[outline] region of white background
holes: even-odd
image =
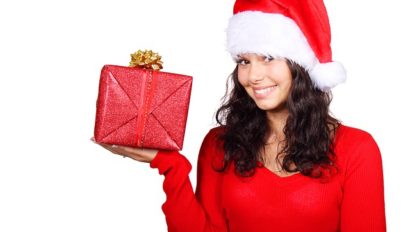
[[[165,71],[195,76],[183,153],[194,166],[191,177],[195,186],[197,152],[203,137],[214,124],[214,113],[224,92],[226,77],[235,67],[225,50],[225,29],[232,12],[233,0],[225,1],[216,0],[198,1],[186,0],[162,1],[158,0],[142,1],[113,0],[89,1],[14,0],[0,2],[0,231],[166,231],[166,223],[160,207],[166,198],[162,190],[162,176],[145,164],[111,154],[89,141],[93,134],[96,101],[100,68],[105,64],[128,65],[129,54],[139,49],[152,49],[161,53],[165,64]],[[333,113],[346,124],[369,131],[374,136],[382,151],[384,166],[387,222],[389,231],[410,231],[409,210],[410,206],[409,173],[409,114],[406,99],[410,99],[408,61],[410,36],[405,22],[410,20],[404,0],[380,1],[326,0],[332,26],[334,59],[343,62],[348,71],[348,81],[334,89]]]

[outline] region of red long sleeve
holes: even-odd
[[[382,162],[380,152],[377,145],[371,136],[366,133],[354,134],[349,139],[350,133],[341,133],[338,139],[347,144],[343,147],[339,146],[337,152],[345,155],[340,158],[339,165],[342,169],[343,179],[343,198],[341,206],[341,231],[359,231],[364,232],[369,231],[385,231],[386,226],[384,208],[384,192],[382,166]]]
[[[221,232],[228,231],[226,223],[222,213],[222,209],[219,192],[221,188],[222,174],[214,171],[211,165],[211,159],[216,153],[215,136],[209,133],[203,142],[198,159],[198,184],[195,196],[188,175],[191,169],[191,166],[188,160],[177,152],[170,152],[160,151],[151,163],[151,168],[158,168],[160,173],[166,176],[163,186],[167,199],[162,208],[165,215],[169,232]]]
[[[163,206],[169,231],[176,232],[204,232],[208,231],[223,232],[227,231],[242,232],[256,231],[260,232],[281,231],[328,232],[332,231],[351,232],[382,232],[386,230],[384,210],[383,181],[381,157],[377,146],[372,137],[367,133],[357,129],[341,126],[338,130],[335,140],[336,163],[338,171],[332,178],[325,182],[298,174],[283,178],[276,175],[264,167],[258,167],[252,177],[246,178],[235,175],[232,164],[225,172],[218,172],[214,170],[214,166],[223,156],[223,150],[217,144],[216,136],[221,129],[217,128],[210,131],[205,138],[201,148],[198,160],[198,177],[196,193],[195,195],[188,176],[191,166],[187,160],[177,152],[159,152],[156,158],[151,162],[151,167],[159,169],[160,174],[165,175],[164,188],[167,198]]]

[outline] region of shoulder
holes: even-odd
[[[335,139],[335,146],[342,145],[345,147],[352,147],[356,148],[366,144],[369,144],[376,145],[376,143],[372,135],[368,132],[361,129],[348,126],[344,125],[340,125],[337,129]]]
[[[225,128],[222,126],[218,126],[220,127],[215,127],[209,130],[207,134],[205,136],[203,141],[202,146],[217,146],[215,145],[221,146],[222,144],[221,136],[224,134]]]
[[[369,164],[381,164],[381,154],[378,146],[376,142],[371,134],[363,130],[357,128],[351,127],[344,125],[340,125],[336,132],[334,147],[334,151],[339,164],[340,165],[345,168],[359,166]]]
[[[360,137],[371,136],[370,133],[364,130],[357,128],[349,126],[342,124],[337,128],[336,134],[338,135],[341,134],[345,135],[347,134],[350,136],[358,136]]]
[[[203,142],[202,143],[199,155],[199,161],[212,162],[210,163],[217,161],[218,163],[223,160],[224,154],[223,144],[223,140],[221,138],[225,130],[225,128],[220,126],[221,127],[216,127],[209,130],[209,131],[204,138]]]

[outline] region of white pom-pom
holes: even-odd
[[[332,88],[339,84],[344,82],[346,79],[346,71],[344,67],[341,63],[334,61],[333,62],[323,63],[318,63],[318,64],[314,66],[314,68],[309,71],[311,77],[316,86],[323,91],[328,91]]]

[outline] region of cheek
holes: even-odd
[[[279,75],[277,75],[276,81],[279,85],[283,91],[289,92],[290,89],[292,85],[292,77],[290,72],[287,72],[287,70],[285,70]]]
[[[252,91],[250,87],[249,82],[245,75],[241,75],[238,71],[238,81],[239,83],[247,93],[250,97],[252,95],[251,93]]]
[[[246,77],[243,72],[239,71],[238,72],[238,82],[244,87],[246,87],[248,82]]]
[[[289,94],[291,89],[292,83],[291,77],[290,76],[290,80],[287,80],[285,86],[285,90],[287,93],[288,94]]]

